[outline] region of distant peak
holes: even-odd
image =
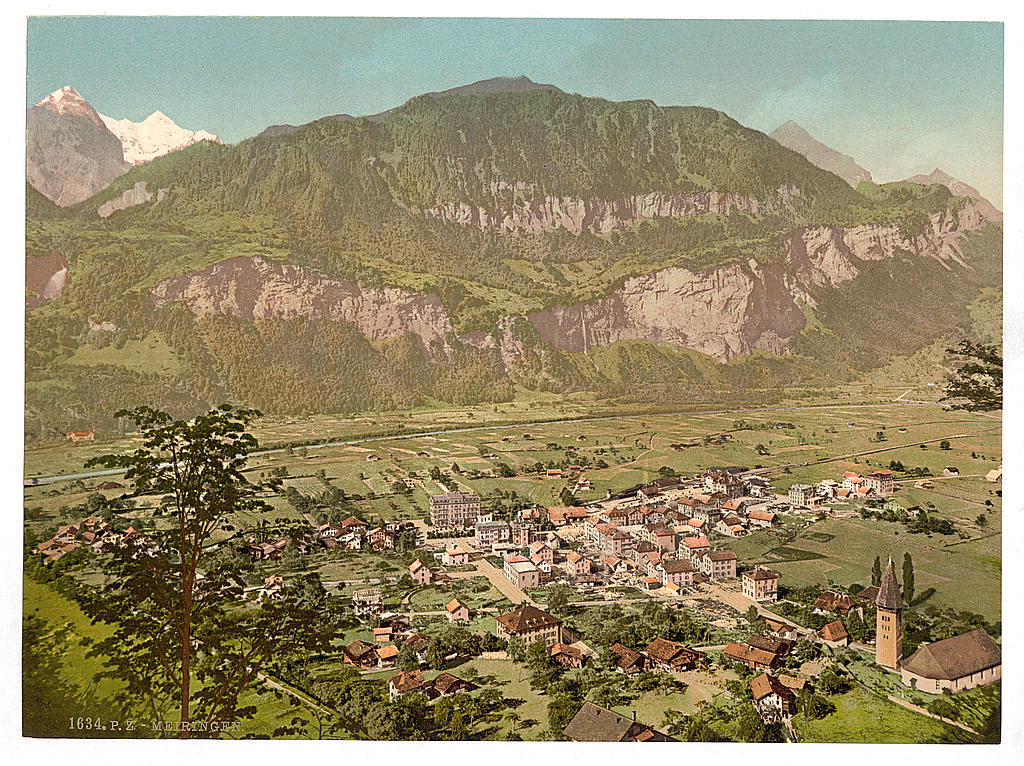
[[[70,86],[64,86],[51,93],[43,99],[36,103],[36,106],[43,106],[74,102],[86,103],[82,96]]]
[[[172,120],[160,111],[155,111],[143,121],[147,123],[158,122],[166,122],[170,123],[173,122]]]
[[[61,115],[71,115],[84,117],[102,126],[102,120],[93,108],[79,93],[69,86],[62,86],[34,105],[38,108],[42,108]]]

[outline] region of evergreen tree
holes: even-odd
[[[905,601],[909,605],[913,600],[915,590],[914,579],[914,567],[912,558],[910,553],[906,552],[904,556],[902,569],[903,577],[903,581],[902,588]]]
[[[871,581],[873,586],[880,587],[882,576],[882,570],[879,556],[876,556],[872,568]]]

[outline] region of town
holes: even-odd
[[[487,497],[467,489],[464,468],[445,463],[421,474],[443,491],[428,495],[423,515],[403,518],[368,514],[345,502],[324,471],[305,479],[277,469],[275,496],[297,509],[300,521],[286,528],[244,529],[222,541],[260,573],[246,588],[243,598],[254,603],[285,598],[312,574],[345,616],[338,659],[322,658],[316,677],[328,677],[344,668],[366,682],[383,683],[389,705],[419,694],[429,701],[461,695],[483,700],[489,684],[533,713],[501,708],[489,712],[497,738],[642,741],[709,738],[754,741],[817,741],[817,731],[845,716],[844,702],[884,704],[910,734],[894,730],[893,741],[915,741],[920,731],[977,738],[985,722],[976,710],[996,709],[1001,660],[998,625],[967,606],[917,609],[928,590],[913,592],[914,566],[908,551],[901,563],[890,544],[864,550],[874,564],[869,578],[809,583],[797,575],[802,556],[774,563],[766,553],[803,534],[811,541],[822,523],[920,524],[936,511],[899,498],[961,475],[946,463],[922,477],[893,461],[857,471],[818,466],[819,482],[797,481],[778,491],[764,468],[723,464],[684,474],[665,468],[657,478],[620,489],[602,489],[602,469],[578,446],[579,463],[532,469],[563,505],[542,505],[502,496],[500,470]],[[125,524],[135,499],[119,481],[106,480],[94,486],[92,512],[32,545],[29,556],[41,572],[82,567],[83,553],[146,540],[146,517]],[[280,674],[297,704],[318,705],[302,680]],[[1002,469],[990,468],[971,480],[997,493]],[[709,447],[733,443],[735,432],[710,434]],[[565,690],[592,683],[598,692],[568,697]],[[381,449],[363,451],[363,464],[380,463]],[[434,461],[430,452],[407,450],[421,464]],[[757,713],[757,725],[742,713],[745,705]],[[695,450],[671,442],[668,453]],[[309,460],[290,449],[286,459]],[[619,633],[607,625],[630,625]],[[330,510],[332,493],[340,512]]]

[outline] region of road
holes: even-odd
[[[341,440],[303,446],[302,449],[313,450],[341,446],[350,446],[368,443],[404,440],[428,436],[508,429],[520,429],[533,426],[607,421],[628,418],[642,418],[647,419],[671,417],[729,414],[743,414],[865,408],[923,406],[942,406],[934,402],[912,401],[900,401],[869,404],[832,404],[740,409],[696,410],[650,414],[628,414],[545,420],[501,425],[484,425],[452,429],[439,429],[384,436],[376,436],[347,440]],[[109,470],[39,477],[34,477],[35,485],[42,485],[56,482],[124,474],[122,469]],[[285,453],[287,448],[275,448],[252,452],[249,456],[254,457]],[[784,468],[786,466],[777,466],[771,470]],[[943,438],[960,438],[951,436]]]
[[[850,458],[874,454],[953,439],[981,437],[987,435],[993,431],[998,430],[999,427],[994,427],[983,432],[971,434],[956,434],[910,443],[889,445],[859,452],[851,453],[808,461],[785,464],[758,469],[753,469],[747,472],[748,475],[759,475],[789,468],[808,466],[827,463]]]

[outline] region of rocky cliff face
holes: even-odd
[[[138,181],[131,188],[127,189],[118,197],[108,201],[97,208],[98,215],[103,218],[109,217],[112,213],[149,202],[154,199],[154,195],[147,190],[147,181]],[[156,202],[162,201],[167,191],[166,189],[157,189],[156,196]]]
[[[29,307],[34,307],[45,301],[58,297],[67,283],[69,273],[67,260],[57,252],[53,252],[48,255],[28,257],[26,261],[26,289]]]
[[[930,174],[915,175],[905,180],[910,182],[924,185],[937,184],[945,186],[953,195],[972,198],[977,200],[979,212],[988,219],[998,222],[1003,221],[1003,214],[988,200],[980,194],[977,189],[949,175],[936,167]]]
[[[158,282],[150,291],[157,303],[181,300],[197,315],[224,314],[252,321],[265,318],[305,316],[351,322],[369,339],[382,339],[414,334],[428,347],[432,343],[445,343],[445,337],[453,330],[438,296],[410,293],[396,288],[366,289],[353,282],[329,277],[299,266],[285,265],[247,257],[223,261],[196,272]]]
[[[28,111],[26,131],[26,174],[28,182],[43,195],[60,206],[74,205],[104,189],[115,179],[127,171],[130,166],[125,161],[120,140],[107,129],[100,117],[84,99],[71,88],[66,87],[51,94]]]
[[[752,213],[763,212],[764,204],[746,195],[713,192],[679,195],[652,192],[614,200],[587,200],[575,198],[546,196],[526,201],[506,209],[488,210],[462,202],[431,208],[423,212],[427,218],[457,225],[533,232],[550,231],[562,228],[573,234],[588,232],[601,234],[625,228],[643,219],[659,217],[685,218],[711,214],[724,214],[734,210]]]
[[[951,263],[963,264],[957,242],[962,232],[980,228],[986,221],[975,205],[966,205],[956,213],[933,214],[927,232],[908,240],[896,226],[829,227],[794,231],[784,245],[784,263],[764,268],[752,260],[695,272],[677,266],[629,279],[622,288],[599,300],[531,314],[528,318],[546,341],[561,349],[577,352],[623,340],[658,340],[692,348],[723,361],[760,349],[782,355],[805,325],[800,303],[814,305],[813,288],[834,287],[858,276],[864,262],[892,258],[900,251],[936,259],[951,268]]]

